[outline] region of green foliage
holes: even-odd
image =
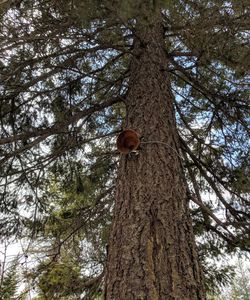
[[[147,24],[153,12],[161,8],[161,21],[164,26],[165,48],[169,63],[161,68],[168,74],[171,85],[183,160],[183,170],[190,192],[190,199],[197,200],[191,211],[200,252],[210,293],[229,280],[232,274],[231,267],[216,268],[204,258],[219,259],[227,252],[231,253],[237,249],[249,250],[249,91],[247,84],[250,58],[247,31],[249,27],[248,1],[203,1],[174,1],[170,0],[154,1],[101,1],[77,0],[37,1],[26,0],[22,1],[8,1],[0,6],[1,18],[0,43],[1,47],[0,66],[0,163],[1,167],[0,182],[0,235],[3,239],[9,236],[24,237],[40,244],[32,246],[30,252],[39,262],[30,275],[39,289],[41,299],[74,299],[83,290],[88,298],[101,297],[102,282],[89,287],[85,286],[87,273],[91,279],[98,277],[105,267],[106,247],[114,202],[118,155],[115,144],[115,137],[122,128],[126,128],[126,105],[124,101],[131,82],[131,62],[134,40],[138,38],[137,23]]]
[[[248,300],[250,297],[250,277],[249,266],[247,265],[245,266],[246,261],[241,258],[242,259],[238,259],[237,264],[233,267],[235,267],[234,272],[234,276],[231,276],[231,277],[228,283],[221,289],[209,294],[208,297],[209,300]]]
[[[68,264],[59,263],[55,263],[50,265],[50,267],[43,273],[39,276],[39,280],[38,287],[42,295],[47,299],[60,299],[61,297],[77,293],[81,282],[80,273],[80,269],[75,267]]]
[[[13,300],[17,292],[18,282],[19,277],[18,272],[18,262],[19,261],[15,260],[6,268],[7,269],[2,271],[4,272],[2,275],[0,274],[2,277],[0,288],[0,299],[3,300]]]
[[[227,296],[229,300],[239,299],[242,300],[246,300],[250,299],[250,270],[248,265],[245,266],[243,260],[238,260],[237,265],[237,274],[234,279],[228,295]]]

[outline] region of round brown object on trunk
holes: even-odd
[[[132,151],[137,149],[139,147],[140,143],[140,141],[139,136],[137,132],[131,129],[125,129],[125,130],[121,132],[117,138],[117,147],[120,153],[127,154]]]

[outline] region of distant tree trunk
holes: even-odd
[[[168,63],[164,48],[164,30],[157,17],[157,21],[153,22],[147,26],[142,22],[142,26],[137,30],[137,38],[134,44],[133,57],[130,69],[131,73],[129,90],[126,101],[127,111],[127,127],[135,130],[145,139],[138,156],[123,155],[121,159],[117,185],[117,193],[113,224],[109,244],[106,281],[105,300],[165,300],[172,299],[189,300],[205,299],[204,287],[189,213],[187,195],[179,155],[178,157],[179,145],[173,103],[173,96],[170,90],[170,84],[166,70]]]

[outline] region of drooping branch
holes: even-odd
[[[8,144],[11,143],[22,140],[26,140],[30,138],[41,136],[46,136],[46,137],[63,132],[64,132],[67,127],[69,125],[78,121],[82,118],[104,109],[105,108],[109,107],[116,103],[122,102],[124,100],[123,97],[116,97],[114,98],[109,100],[105,102],[98,104],[96,104],[87,109],[81,111],[70,117],[64,121],[59,122],[48,128],[42,129],[36,128],[32,128],[32,132],[27,132],[15,135],[5,138],[0,139],[0,145]]]
[[[72,144],[72,142],[69,146],[66,142],[60,150],[61,151],[57,151],[49,156],[59,157],[61,155],[67,150],[69,150],[77,145],[83,145],[88,143],[92,141],[99,140],[105,137],[111,136],[116,134],[120,132],[120,130],[116,130],[118,131],[113,131],[106,134],[104,134],[85,139],[79,142]],[[30,149],[36,145],[37,145],[46,139],[46,138],[51,135],[49,133],[41,136],[37,138],[31,142],[20,148],[8,154],[6,154],[4,158],[0,160],[0,166],[6,162],[11,158],[16,156]],[[52,134],[56,134],[58,133],[54,133]]]
[[[192,195],[189,190],[191,200],[200,207],[203,212],[204,213],[212,218],[218,226],[222,227],[229,235],[233,237],[233,235],[228,229],[224,223],[224,222],[219,219],[212,211],[212,210],[207,207],[203,202],[200,193],[197,181],[194,173],[192,169],[190,168],[188,158],[186,153],[184,152],[183,151],[183,155],[185,159],[185,166],[187,167],[188,173],[189,174],[195,195]],[[205,221],[206,220],[206,216],[204,216]]]
[[[225,207],[225,208],[229,210],[232,215],[238,220],[240,220],[239,214],[248,215],[241,211],[237,210],[230,205],[224,198],[221,193],[218,187],[213,180],[206,172],[204,169],[205,165],[202,161],[195,156],[191,150],[187,145],[184,140],[180,137],[181,142],[183,147],[183,149],[191,158],[195,165],[211,187],[214,191],[216,195],[221,202]]]
[[[180,72],[183,76],[173,71],[171,72],[175,75],[194,88],[202,95],[213,105],[215,110],[220,110],[227,115],[227,113],[226,109],[223,105],[224,101],[228,102],[226,103],[231,103],[231,105],[237,106],[238,104],[237,103],[242,101],[240,99],[232,98],[220,93],[216,92],[212,86],[207,82],[208,87],[202,85],[193,73],[194,72],[188,71],[187,71],[185,67],[181,66],[178,62],[176,62],[170,55],[169,58],[171,62],[174,66],[178,72]],[[246,107],[247,109],[250,107]]]

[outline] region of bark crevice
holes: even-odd
[[[138,34],[146,47],[141,47],[140,41],[135,41],[134,50],[135,54],[131,63],[131,72],[130,87],[126,98],[127,114],[127,127],[135,130],[144,137],[144,141],[158,141],[163,143],[142,144],[139,154],[134,159],[130,159],[126,156],[121,157],[113,226],[111,231],[106,280],[106,300],[168,300],[172,299],[187,300],[205,299],[202,276],[192,230],[192,224],[188,208],[187,193],[181,167],[180,159],[178,155],[179,143],[174,114],[173,97],[167,73],[162,71],[168,63],[164,48],[163,27],[156,22]],[[171,146],[166,147],[164,143]]]

